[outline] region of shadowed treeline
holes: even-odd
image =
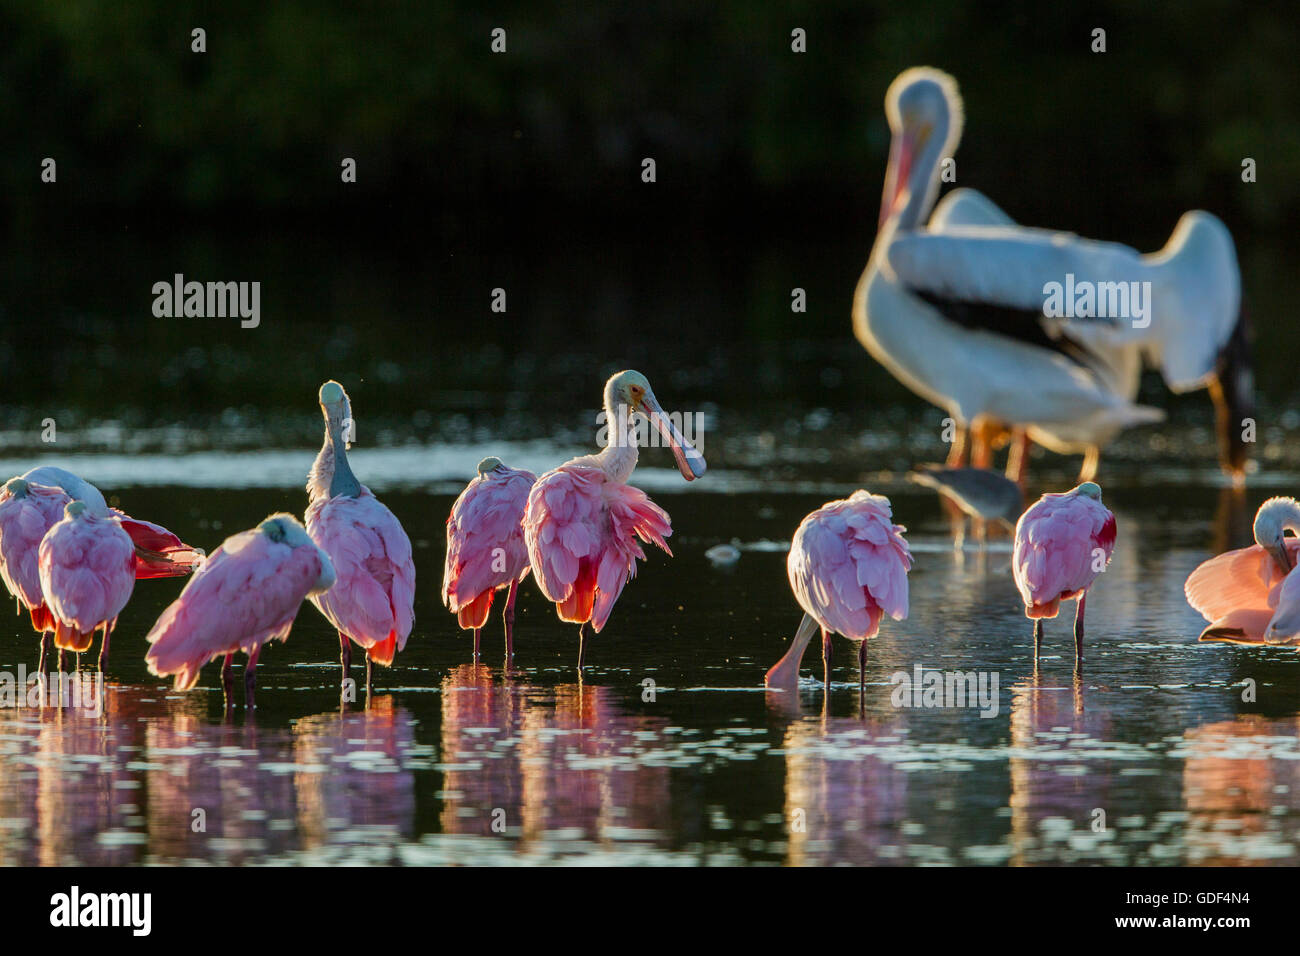
[[[1295,221],[1300,194],[1300,117],[1294,12],[1288,6],[1203,0],[1150,6],[1111,2],[1076,11],[999,2],[670,2],[619,4],[388,2],[188,3],[103,4],[86,0],[41,4],[4,0],[0,4],[0,115],[10,146],[3,156],[3,204],[34,216],[42,206],[36,172],[42,156],[58,157],[64,188],[89,205],[124,210],[145,203],[222,216],[231,206],[283,212],[383,203],[382,213],[479,211],[499,202],[578,210],[580,216],[731,214],[774,202],[840,210],[873,202],[888,138],[880,105],[888,81],[905,66],[931,62],[960,80],[971,121],[960,155],[958,179],[998,196],[1017,219],[1153,240],[1165,236],[1179,209],[1203,205],[1237,226],[1272,227]],[[638,188],[640,160],[655,156],[660,176],[653,207]],[[344,155],[358,159],[359,183],[345,196],[338,177]],[[1243,156],[1259,163],[1257,189],[1239,188]],[[495,26],[507,30],[507,53],[491,54],[488,35]],[[1107,29],[1107,53],[1090,52],[1092,28]],[[207,53],[190,52],[192,28],[207,30]],[[791,53],[793,28],[807,30],[807,54]]]

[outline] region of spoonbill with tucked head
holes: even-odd
[[[161,615],[145,638],[151,646],[145,658],[150,672],[158,676],[173,676],[176,690],[192,689],[204,664],[224,655],[222,678],[227,708],[233,704],[231,665],[236,650],[249,655],[245,681],[246,707],[254,707],[255,672],[262,645],[273,640],[286,641],[299,607],[306,596],[326,590],[335,582],[335,571],[328,555],[314,543],[295,517],[281,512],[267,517],[255,528],[230,536],[201,566],[178,597]]]
[[[1085,607],[1088,590],[1110,562],[1116,539],[1116,524],[1113,514],[1101,503],[1102,489],[1094,482],[1085,482],[1068,492],[1045,494],[1022,515],[1016,527],[1012,566],[1015,581],[1024,602],[1026,617],[1034,620],[1034,653],[1036,662],[1043,631],[1042,619],[1057,617],[1062,600],[1077,600],[1074,630],[1077,669],[1082,663]]]
[[[344,690],[351,662],[352,640],[366,651],[366,691],[371,693],[373,663],[390,666],[396,653],[404,647],[414,623],[415,570],[410,540],[395,515],[356,479],[348,464],[346,450],[353,434],[352,410],[348,396],[340,383],[330,380],[320,387],[319,400],[326,426],[324,442],[311,471],[307,487],[310,501],[306,514],[306,531],[332,560],[338,579],[331,589],[311,595],[311,601],[339,632]]]
[[[536,481],[534,473],[508,467],[499,458],[489,457],[478,463],[478,474],[455,501],[446,525],[447,545],[442,596],[445,605],[456,615],[461,629],[473,629],[473,658],[479,660],[481,630],[487,620],[495,592],[508,587],[504,614],[507,662],[513,658],[514,611],[518,587],[530,570],[522,523],[530,491]]]
[[[573,459],[542,475],[530,490],[524,520],[525,540],[534,577],[543,594],[556,605],[561,620],[579,624],[579,674],[583,668],[588,623],[596,634],[603,629],[624,586],[635,573],[637,560],[646,558],[637,540],[653,543],[672,556],[665,540],[672,532],[668,514],[652,502],[645,493],[626,484],[638,461],[636,415],[643,415],[668,442],[682,476],[689,482],[705,474],[706,461],[662,410],[645,376],[631,369],[611,376],[604,389],[604,409],[608,444],[601,452]]]
[[[1189,604],[1210,622],[1200,636],[1201,640],[1249,644],[1290,643],[1300,632],[1300,576],[1294,575],[1300,544],[1300,504],[1292,497],[1273,497],[1263,503],[1256,514],[1253,531],[1256,543],[1246,548],[1230,551],[1205,561],[1194,570],[1185,583],[1185,593]]]
[[[95,629],[103,629],[98,669],[102,672],[107,662],[111,635],[118,616],[129,600],[134,586],[136,567],[135,546],[117,518],[97,513],[83,501],[74,500],[67,503],[64,517],[45,534],[39,546],[38,555],[41,589],[54,625],[54,644],[61,650],[70,650],[78,654],[90,649]]]
[[[766,674],[765,683],[771,688],[794,689],[797,685],[799,665],[805,648],[820,628],[822,639],[824,684],[828,690],[832,656],[831,635],[836,632],[857,643],[860,698],[865,690],[866,641],[876,635],[885,614],[896,620],[906,619],[909,611],[908,580],[912,557],[901,525],[893,524],[891,503],[886,497],[859,490],[848,498],[830,502],[805,517],[795,533],[787,559],[787,571],[792,590],[805,613],[789,650]]]

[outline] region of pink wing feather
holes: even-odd
[[[410,540],[394,514],[363,486],[359,497],[318,498],[308,506],[305,524],[309,536],[328,554],[336,569],[337,581],[328,591],[309,598],[334,627],[366,649],[375,662],[390,666],[396,652],[404,647],[414,623],[415,570]]]
[[[905,528],[892,522],[892,507],[886,498],[858,490],[849,499],[833,501],[807,516],[797,530],[786,562],[790,584],[800,605],[822,628],[856,640],[875,636],[884,613],[899,621],[908,617],[909,603],[907,575],[912,565],[910,550],[903,536]]]
[[[85,513],[76,517],[65,517],[45,535],[38,549],[41,586],[49,609],[60,628],[55,640],[58,646],[84,652],[90,645],[84,637],[103,624],[113,622],[130,599],[135,579],[135,550],[130,538],[115,518],[101,518]],[[65,637],[65,631],[77,631],[76,635]]]
[[[1263,643],[1265,630],[1277,605],[1281,587],[1287,576],[1261,546],[1256,544],[1219,555],[1200,564],[1187,579],[1184,590],[1189,604],[1211,623],[1202,633],[1202,638],[1245,643]],[[1294,564],[1300,553],[1300,539],[1288,537],[1285,542]]]
[[[60,489],[29,483],[26,497],[16,497],[6,490],[0,493],[0,576],[11,593],[15,595],[29,611],[37,611],[45,606],[40,580],[38,550],[46,533],[63,518],[64,508],[72,499]]]
[[[599,468],[565,465],[546,474],[535,483],[529,495],[524,520],[525,540],[534,577],[545,596],[556,604],[560,619],[577,623],[590,621],[597,633],[604,627],[626,582],[636,573],[636,561],[646,557],[637,540],[652,543],[672,555],[665,539],[671,535],[670,517],[640,490],[611,479]]]
[[[175,688],[184,691],[193,686],[203,665],[214,658],[241,650],[248,653],[272,639],[286,640],[300,604],[323,573],[318,549],[305,544],[295,547],[273,541],[257,528],[229,537],[193,575],[179,597],[162,614],[145,639],[152,645],[145,658],[151,673],[160,676],[175,675]]]

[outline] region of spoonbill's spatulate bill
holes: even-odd
[[[103,670],[107,662],[111,635],[118,616],[129,600],[134,586],[136,565],[134,545],[116,517],[96,513],[83,501],[71,501],[65,507],[65,517],[45,534],[38,548],[41,589],[55,626],[54,641],[56,648],[80,654],[90,649],[95,629],[103,629],[98,669]]]
[[[457,616],[460,628],[473,630],[473,654],[475,662],[479,659],[481,630],[487,621],[495,592],[503,588],[509,588],[504,611],[507,661],[513,658],[514,609],[519,585],[531,570],[522,525],[529,493],[537,479],[533,473],[509,467],[493,456],[479,462],[476,476],[455,501],[446,525],[447,544],[442,595],[444,603]]]
[[[396,653],[404,647],[414,623],[415,569],[411,544],[398,519],[352,474],[346,452],[353,423],[350,400],[340,384],[330,380],[319,389],[319,401],[326,424],[324,443],[313,466],[307,487],[310,500],[305,521],[307,532],[332,561],[338,578],[332,589],[312,595],[311,601],[339,632],[342,675],[346,692],[353,641],[366,651],[366,690],[371,693],[373,663],[390,666]]]
[[[559,619],[579,624],[579,673],[583,667],[587,625],[597,634],[603,629],[625,584],[636,572],[636,561],[646,556],[637,540],[653,543],[671,555],[665,540],[671,533],[670,517],[643,492],[626,484],[638,461],[636,415],[644,416],[669,444],[681,474],[688,482],[705,474],[705,459],[684,437],[662,409],[645,376],[629,369],[610,377],[603,392],[608,446],[597,454],[578,457],[541,476],[529,493],[524,522],[525,540],[535,581],[545,596],[557,605]]]
[[[893,523],[891,502],[885,497],[859,490],[847,499],[830,502],[805,517],[795,533],[787,559],[787,571],[792,590],[805,615],[786,655],[766,673],[765,684],[772,688],[795,689],[803,651],[819,629],[822,636],[824,684],[829,689],[832,654],[831,635],[836,632],[858,643],[859,683],[860,695],[865,689],[866,640],[875,636],[885,613],[899,621],[909,616],[908,574],[913,560],[904,536],[905,527]]]
[[[1294,643],[1300,636],[1300,577],[1294,573],[1300,546],[1300,504],[1291,497],[1273,497],[1263,503],[1256,514],[1253,530],[1256,543],[1248,547],[1227,552],[1204,562],[1195,569],[1186,581],[1184,590],[1189,604],[1210,622],[1200,636],[1200,640],[1250,644],[1275,643]]]
[[[1145,355],[1156,363],[1171,390],[1209,387],[1219,409],[1224,466],[1238,476],[1248,448],[1240,439],[1240,419],[1247,414],[1253,395],[1245,328],[1240,321],[1240,280],[1232,238],[1219,220],[1199,210],[1183,215],[1164,250],[1146,257],[1123,245],[1085,240],[1071,234],[1018,227],[982,196],[925,229],[939,189],[942,161],[954,155],[964,119],[955,80],[940,71],[917,67],[898,76],[886,95],[886,111],[893,135],[877,238],[853,300],[855,334],[875,359],[917,394],[946,410],[962,429],[982,418],[1019,429],[1036,429],[1049,446],[1093,449],[1124,427],[1159,416],[1134,404],[1138,364]],[[1046,291],[1052,283],[1082,292],[1054,310]],[[964,464],[965,441],[957,441],[948,464]]]
[[[29,613],[33,628],[42,637],[38,671],[43,674],[47,668],[49,646],[56,626],[45,600],[40,581],[38,548],[46,533],[63,518],[66,505],[73,500],[60,489],[15,478],[7,482],[0,494],[0,577],[10,592]]]
[[[204,664],[224,655],[222,675],[227,707],[233,703],[231,661],[237,650],[249,655],[245,681],[246,706],[254,706],[255,670],[261,647],[270,640],[286,640],[300,605],[308,595],[326,590],[335,582],[335,572],[328,555],[312,541],[303,527],[293,515],[281,513],[269,516],[253,529],[231,536],[203,563],[177,599],[163,613],[145,638],[151,646],[145,658],[150,672],[158,676],[173,676],[176,690],[192,689]]]
[[[1063,600],[1078,600],[1074,631],[1077,668],[1082,665],[1085,605],[1088,590],[1110,562],[1116,539],[1116,524],[1113,514],[1101,503],[1101,488],[1094,483],[1086,482],[1068,492],[1045,494],[1023,514],[1016,527],[1012,574],[1024,602],[1026,616],[1034,621],[1034,652],[1036,661],[1043,630],[1042,619],[1056,618]]]

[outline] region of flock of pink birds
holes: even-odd
[[[310,600],[338,632],[345,695],[348,689],[353,642],[366,654],[366,690],[371,692],[374,662],[388,667],[406,643],[414,624],[415,569],[410,541],[395,515],[353,474],[347,456],[352,424],[351,402],[342,385],[329,380],[318,391],[326,436],[308,477],[305,522],[281,512],[226,540],[209,556],[165,529],[110,508],[97,488],[63,469],[43,465],[7,482],[0,494],[0,575],[41,636],[40,672],[46,672],[50,647],[83,654],[101,630],[100,670],[105,669],[113,627],[139,578],[193,575],[146,635],[148,669],[186,691],[194,686],[204,665],[220,658],[226,702],[233,702],[232,658],[245,653],[245,701],[253,706],[257,660],[264,643],[287,638],[303,599]],[[562,464],[539,477],[488,457],[453,506],[448,522],[442,600],[474,638],[474,660],[497,591],[505,590],[506,655],[512,658],[514,611],[519,585],[530,572],[561,620],[579,625],[579,674],[589,634],[603,630],[648,541],[669,554],[670,516],[628,481],[638,460],[638,415],[661,433],[688,482],[705,474],[705,460],[665,414],[643,374],[624,370],[607,381],[603,398],[610,436],[603,450]],[[833,633],[857,643],[860,676],[865,671],[865,648],[886,615],[900,621],[908,616],[911,552],[887,498],[861,490],[809,513],[795,532],[786,563],[790,585],[805,615],[788,652],[765,676],[769,688],[797,687],[800,658],[810,640],[821,632],[825,685],[830,684]],[[1300,579],[1294,572],[1299,544],[1300,504],[1289,498],[1271,498],[1257,512],[1254,545],[1215,557],[1199,566],[1185,584],[1188,601],[1211,622],[1201,638],[1258,644],[1295,643],[1300,637]],[[1076,668],[1082,665],[1086,595],[1112,559],[1116,538],[1116,519],[1102,503],[1101,487],[1088,480],[1068,492],[1044,494],[1015,525],[1013,571],[1027,617],[1033,621],[1036,660],[1044,620],[1058,616],[1062,602],[1074,600]]]

